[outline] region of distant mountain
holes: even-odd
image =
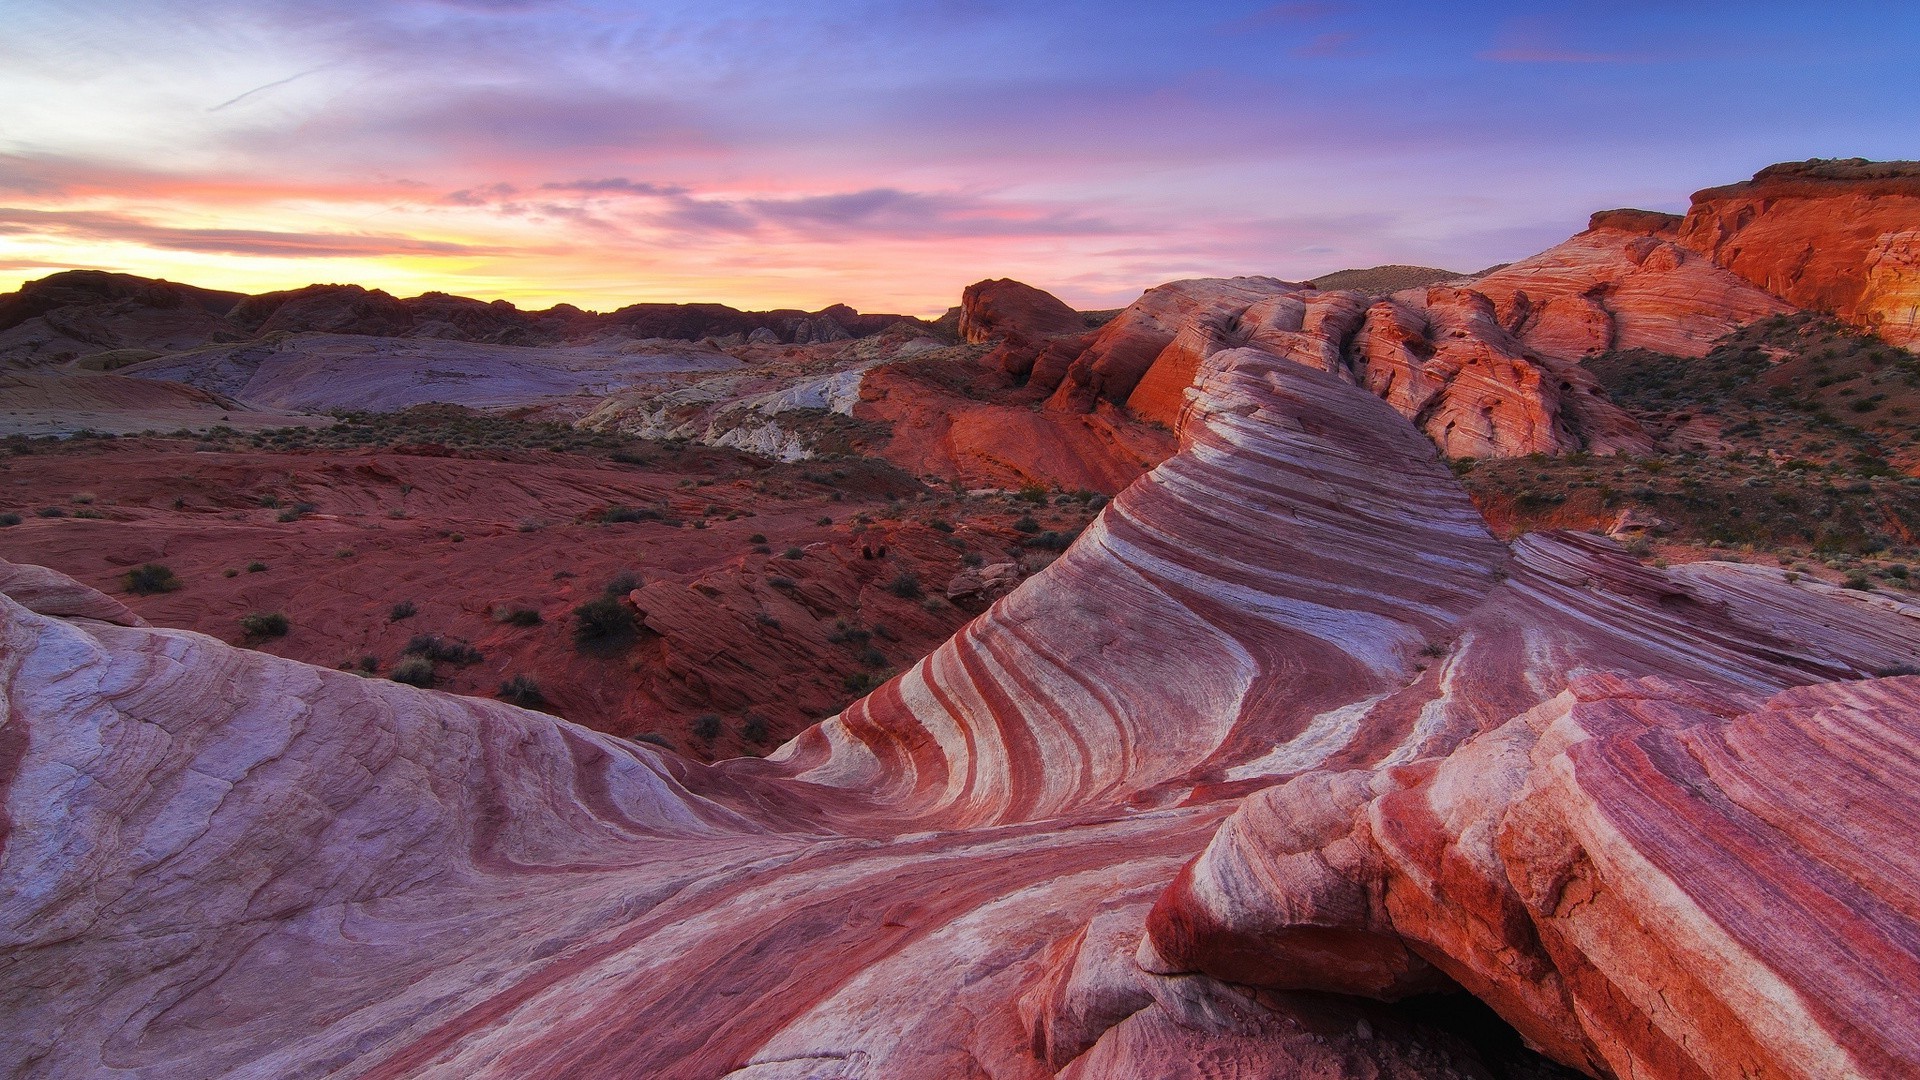
[[[744,311],[722,304],[638,303],[604,314],[565,305],[529,312],[503,300],[490,302],[436,292],[405,299],[352,284],[322,284],[252,296],[100,271],[67,271],[28,283],[17,292],[0,296],[0,367],[35,367],[130,350],[137,354],[90,366],[105,366],[211,344],[242,342],[276,333],[319,332],[516,345],[544,345],[653,338],[794,344],[867,337],[901,321],[921,322],[906,315],[860,313],[842,304],[814,312],[796,310]]]

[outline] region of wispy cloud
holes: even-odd
[[[207,109],[209,113],[221,111],[262,93],[287,85],[299,80],[318,73],[336,65],[332,64],[323,64],[281,79],[257,86]]]
[[[127,214],[107,212],[49,211],[0,206],[0,234],[58,235],[97,241],[120,242],[173,251],[284,258],[326,258],[410,255],[476,255],[493,253],[490,249],[476,245],[426,240],[401,235],[174,227],[155,224]]]

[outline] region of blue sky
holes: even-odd
[[[1086,306],[1108,306],[1173,277],[1234,272],[1305,277],[1349,266],[1408,261],[1466,270],[1527,255],[1578,231],[1590,211],[1624,204],[1681,211],[1691,190],[1744,178],[1766,163],[1817,156],[1920,157],[1920,4],[1278,3],[626,3],[525,0],[195,4],[5,0],[0,79],[0,288],[67,266],[99,266],[253,291],[325,280],[607,308],[643,298],[937,312],[979,277],[1020,276]]]

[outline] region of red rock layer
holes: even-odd
[[[1745,279],[1796,306],[1831,312],[1909,349],[1920,345],[1920,288],[1916,287],[1912,235],[1920,226],[1920,162],[1812,161],[1777,165],[1761,170],[1752,180],[1696,193],[1679,236],[1680,243],[1705,255]]]

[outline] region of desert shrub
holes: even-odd
[[[608,581],[603,588],[603,595],[610,597],[624,597],[628,594],[642,587],[644,583],[638,575],[629,571],[623,571]]]
[[[36,515],[43,518],[58,518],[66,516],[66,512],[63,508],[55,506],[45,506],[36,511]]]
[[[0,513],[0,527],[10,527],[20,524],[23,520],[21,515],[17,513],[9,512],[5,513]]]
[[[664,736],[656,732],[645,732],[630,736],[631,741],[647,744],[670,750],[674,749],[674,744]]]
[[[804,557],[804,550],[796,546],[789,546],[783,553],[783,557],[792,560],[797,560]]]
[[[156,563],[147,563],[126,572],[125,584],[128,591],[138,595],[149,595],[174,591],[181,587],[181,583],[173,571],[164,565]]]
[[[502,700],[527,708],[536,708],[547,704],[547,700],[531,677],[521,674],[517,674],[510,677],[502,683],[496,696]]]
[[[413,601],[402,601],[391,606],[388,614],[389,622],[397,622],[414,616],[417,612],[417,608]],[[249,570],[253,570],[250,565]]]
[[[984,564],[984,560],[983,556],[975,552],[967,552],[962,555],[961,560],[963,565],[974,568],[980,567]]]
[[[1022,486],[1017,496],[1020,500],[1037,505],[1046,502],[1048,494],[1047,490],[1044,486],[1036,484]]]
[[[767,537],[761,533],[754,533],[749,536],[748,540],[750,544],[760,545],[767,543]]]
[[[865,672],[855,672],[844,677],[842,681],[843,689],[849,693],[858,694],[864,694],[869,692],[881,683],[875,675]]]
[[[541,624],[543,620],[540,612],[534,609],[522,607],[518,607],[508,610],[504,610],[496,616],[498,620],[508,625],[520,627],[529,627]]]
[[[829,516],[822,516],[816,520],[816,525],[824,527],[832,525],[832,518]]]
[[[388,676],[393,681],[421,688],[429,688],[434,685],[436,678],[432,662],[425,657],[411,656],[403,659],[394,665]]]
[[[915,599],[923,595],[922,586],[916,574],[911,571],[904,571],[895,577],[886,587],[889,592],[898,597],[905,599]]]
[[[247,638],[255,640],[282,637],[288,633],[290,626],[287,616],[277,612],[267,613],[255,612],[244,616],[238,622]]]
[[[877,649],[867,648],[860,653],[858,658],[861,663],[869,667],[882,668],[887,665],[887,657]]]
[[[955,526],[948,520],[941,518],[933,518],[928,521],[928,526],[940,532],[950,534],[955,531]]]
[[[257,497],[257,504],[263,508],[273,509],[281,507],[280,500],[275,496],[268,494]]]
[[[1872,586],[1868,576],[1863,572],[1855,571],[1847,574],[1843,584],[1845,588],[1857,590],[1871,590]]]
[[[425,657],[431,661],[468,665],[481,661],[485,657],[467,642],[446,640],[431,634],[413,636],[403,650],[405,655]]]
[[[1014,528],[1023,533],[1033,534],[1040,532],[1041,528],[1037,520],[1028,513],[1015,521]]]
[[[794,588],[798,585],[794,579],[782,576],[775,576],[767,578],[767,584],[772,588],[785,590]]]
[[[692,735],[704,741],[710,742],[717,738],[721,730],[721,719],[717,714],[707,713],[696,717],[691,726]]]
[[[370,674],[378,670],[379,658],[376,654],[365,654],[360,657],[357,665],[359,670]]]
[[[266,564],[258,561],[248,562],[245,568],[247,573],[257,573],[266,571],[268,568]]]
[[[768,722],[764,717],[750,713],[745,717],[740,730],[741,737],[746,741],[758,744],[763,744],[769,740]]]
[[[1024,541],[1024,546],[1038,549],[1056,551],[1063,551],[1073,542],[1074,534],[1049,530],[1040,533]]]
[[[664,516],[660,511],[646,508],[635,508],[622,505],[615,505],[602,512],[599,520],[604,523],[626,523],[663,520]]]
[[[573,612],[576,622],[573,632],[576,645],[584,649],[612,649],[632,639],[638,629],[634,611],[618,597],[604,595],[576,607]]]

